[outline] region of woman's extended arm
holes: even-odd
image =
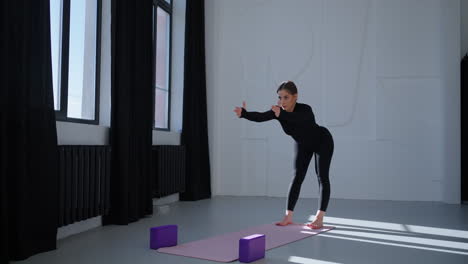
[[[258,122],[262,122],[271,120],[276,118],[273,111],[271,110],[264,112],[249,112],[242,108],[242,112],[240,117],[251,121]]]
[[[276,117],[273,111],[261,112],[248,112],[246,109],[246,105],[245,100],[242,104],[242,107],[235,107],[234,111],[239,118],[244,118],[251,121],[258,122],[262,122],[271,120],[276,118]]]

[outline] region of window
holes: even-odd
[[[100,46],[101,0],[50,0],[51,45],[52,59],[52,70],[54,97],[54,104],[57,120],[94,124],[98,124],[98,117]]]
[[[164,130],[170,130],[170,101],[171,51],[171,20],[172,8],[171,1],[167,0],[154,0],[153,17],[153,33],[154,59],[155,72],[153,77],[155,105],[154,108],[154,128]]]

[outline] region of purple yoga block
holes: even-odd
[[[265,257],[265,252],[266,242],[264,234],[256,234],[241,238],[239,241],[239,261],[245,263],[252,262]]]
[[[164,247],[168,247],[175,246],[177,245],[178,229],[177,225],[166,225],[164,226],[160,226],[151,228],[150,231],[150,248],[153,249],[158,249]]]

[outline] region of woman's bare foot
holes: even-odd
[[[281,226],[285,226],[291,224],[293,224],[292,220],[292,216],[293,212],[291,211],[287,211],[285,216],[284,217],[282,221],[276,223],[276,225]]]
[[[319,229],[323,227],[323,218],[320,218],[316,217],[316,219],[312,222],[307,224],[307,228],[308,227],[312,229]]]
[[[323,227],[323,220],[325,213],[324,211],[317,211],[317,213],[315,217],[315,220],[310,223],[306,224],[308,225],[305,225],[312,229],[319,229]]]

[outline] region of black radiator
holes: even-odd
[[[59,213],[58,226],[64,226],[72,223],[108,213],[109,208],[110,164],[110,146],[61,145],[59,147]]]
[[[152,165],[152,172],[155,178],[152,190],[154,197],[158,198],[185,191],[185,147],[178,145],[157,145],[152,147],[152,156],[153,160]]]

